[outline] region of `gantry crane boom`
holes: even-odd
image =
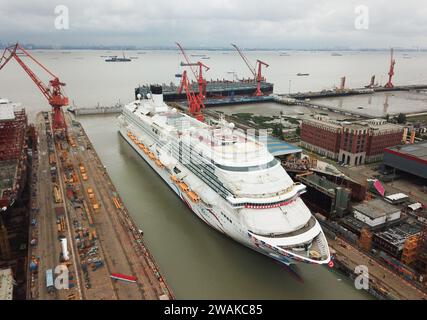
[[[187,55],[184,49],[179,42],[175,42],[178,47],[180,50],[185,59],[187,64],[189,65],[191,64],[192,66],[192,63],[188,56]],[[190,68],[196,80],[197,79],[198,79],[199,76],[198,76],[196,71],[190,65]]]
[[[267,63],[262,61],[258,59],[256,61],[256,68],[253,67],[249,60],[245,55],[239,48],[236,44],[231,44],[237,51],[246,64],[249,69],[253,75],[255,81],[257,81],[257,88],[254,94],[256,96],[261,96],[264,94],[261,90],[261,82],[266,80],[265,79],[262,75],[262,66],[269,67]]]
[[[237,51],[253,75],[254,79],[258,78],[257,77],[256,70],[255,68],[250,62],[246,56],[240,49],[236,44],[231,44]]]
[[[53,120],[53,126],[54,130],[61,129],[66,129],[66,125],[61,110],[62,107],[68,105],[68,97],[64,96],[62,92],[62,88],[66,83],[61,82],[57,76],[56,76],[32,56],[23,48],[18,43],[14,45],[7,47],[4,51],[0,60],[0,71],[13,57],[33,81],[48,101],[51,106],[52,106],[54,115]],[[49,81],[49,86],[43,83],[37,76],[20,57],[17,53],[18,51],[22,53],[33,61],[52,77],[53,79]]]
[[[199,61],[196,63],[192,63],[186,53],[184,48],[177,41],[176,44],[180,50],[186,61],[186,63],[181,62],[181,66],[189,66],[195,78],[198,83],[199,92],[198,94],[202,100],[205,98],[206,88],[207,81],[203,78],[203,69],[208,72],[209,68],[209,67]],[[198,71],[197,71],[192,67],[198,67]]]
[[[181,66],[189,66],[190,68],[194,66],[197,66],[198,68],[198,78],[196,79],[198,83],[198,87],[199,91],[198,95],[202,98],[202,101],[205,97],[206,93],[206,87],[207,83],[205,79],[203,77],[203,70],[204,68],[207,72],[210,68],[201,62],[199,61],[196,63],[181,63]]]

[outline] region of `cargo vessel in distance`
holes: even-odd
[[[274,87],[273,83],[261,81],[260,88],[263,94],[262,96],[254,96],[257,88],[257,81],[252,78],[234,81],[222,80],[213,80],[207,81],[206,86],[205,100],[204,103],[207,107],[221,104],[240,103],[249,103],[271,101],[273,100],[272,94]],[[185,91],[178,93],[179,87],[172,82],[168,85],[163,83],[162,87],[164,100],[168,102],[186,102],[186,95]],[[136,100],[139,93],[142,97],[146,97],[150,90],[150,85],[144,85],[135,88],[135,98]],[[199,90],[198,83],[196,82],[192,82],[192,90],[197,94]]]
[[[318,264],[327,264],[331,259],[326,239],[320,225],[300,197],[307,189],[303,184],[293,182],[281,165],[268,151],[264,143],[235,129],[233,124],[222,120],[212,127],[168,106],[163,102],[162,86],[152,86],[144,99],[139,96],[137,100],[125,105],[122,113],[118,118],[119,133],[196,215],[209,226],[252,249],[283,263],[288,265],[300,262]]]

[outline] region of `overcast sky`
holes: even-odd
[[[377,0],[373,1],[335,0],[183,0],[87,0],[60,1],[42,0],[0,0],[0,41],[60,45],[93,45],[173,46],[174,41],[180,41],[187,46],[202,46],[207,47],[228,46],[230,42],[236,42],[245,47],[284,48],[317,48],[340,47],[360,48],[415,47],[427,47],[427,2],[418,0]],[[56,5],[66,5],[69,10],[69,30],[55,30],[55,9]],[[365,5],[369,10],[369,28],[360,30],[355,28],[355,7]]]

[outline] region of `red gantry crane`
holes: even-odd
[[[199,92],[198,94],[202,100],[205,98],[207,81],[203,78],[203,69],[208,72],[209,68],[209,67],[199,61],[196,63],[192,63],[188,57],[183,47],[177,42],[176,43],[176,44],[180,50],[186,61],[186,63],[181,63],[181,66],[189,66],[195,78],[198,83]],[[198,67],[198,71],[193,68],[194,67]]]
[[[256,61],[256,67],[253,66],[245,55],[239,48],[236,44],[231,44],[237,51],[253,75],[255,81],[256,79],[257,83],[257,88],[255,94],[255,96],[262,96],[263,92],[261,90],[261,82],[266,80],[265,79],[262,75],[262,66],[268,67],[270,66],[266,63],[258,59]]]
[[[10,46],[5,49],[0,59],[0,71],[13,57],[30,77],[51,105],[53,110],[53,130],[55,131],[59,130],[64,131],[66,130],[66,125],[61,108],[69,103],[68,97],[63,94],[62,87],[66,85],[58,79],[59,78],[50,71],[42,64],[32,56],[23,48],[17,43],[16,45]],[[19,56],[18,52],[29,58],[34,62],[53,78],[49,81],[49,85],[44,84]]]
[[[193,90],[190,82],[187,75],[187,71],[185,69],[182,75],[181,86],[177,89],[180,94],[185,89],[188,104],[189,112],[190,114],[198,120],[203,122],[204,121],[204,117],[201,111],[202,108],[206,108],[203,102],[203,98],[200,94],[196,95]]]
[[[385,88],[393,88],[394,86],[392,82],[392,79],[394,75],[394,67],[396,62],[393,55],[394,51],[392,47],[391,49],[391,53],[390,68],[388,73],[389,77],[389,79],[387,83],[385,84]]]

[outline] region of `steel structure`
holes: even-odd
[[[231,44],[237,51],[251,72],[254,78],[257,82],[257,88],[255,92],[255,96],[262,96],[263,92],[261,90],[261,82],[267,80],[262,75],[262,66],[269,67],[267,63],[262,61],[258,59],[256,61],[256,67],[254,67],[246,56],[240,49],[237,45],[233,44]]]
[[[199,61],[196,63],[192,63],[185,51],[185,50],[180,43],[176,42],[176,44],[180,50],[186,61],[186,63],[181,62],[181,66],[189,66],[198,84],[199,90],[198,94],[202,101],[205,97],[206,93],[206,86],[207,82],[203,77],[203,69],[208,72],[209,68],[209,67]],[[198,71],[194,69],[193,67],[198,67]]]
[[[10,120],[0,120],[0,161],[15,159],[19,158],[21,154],[25,136],[25,131],[27,124],[27,117],[25,111],[21,110],[22,111],[14,111],[15,118]]]
[[[0,59],[0,71],[13,57],[30,77],[48,101],[53,109],[53,130],[66,130],[66,123],[65,123],[61,108],[69,103],[68,97],[63,94],[62,89],[65,85],[65,83],[61,82],[57,76],[50,71],[42,64],[31,55],[21,46],[18,43],[12,46],[6,47]],[[54,79],[49,81],[49,85],[44,84],[20,57],[18,53],[22,54],[30,59],[40,67]]]
[[[197,63],[181,63],[181,66],[185,67],[186,66],[192,67],[193,66],[197,66],[198,68],[198,75],[197,80],[199,91],[198,89],[198,94],[202,100],[205,99],[206,95],[206,90],[207,82],[203,77],[203,69],[205,69],[205,71],[209,71],[209,67],[204,64],[203,63],[198,61]]]
[[[394,51],[392,47],[391,49],[391,53],[390,66],[388,74],[389,76],[388,82],[385,84],[385,88],[393,88],[394,86],[392,82],[392,81],[394,74],[394,67],[396,62],[394,58]]]
[[[192,91],[191,85],[188,79],[187,72],[185,69],[182,75],[182,77],[181,84],[178,90],[180,94],[184,89],[186,94],[188,106],[188,110],[190,114],[198,120],[200,121],[204,121],[204,117],[201,111],[202,108],[206,108],[203,102],[203,99],[200,94],[196,95],[193,90]]]

